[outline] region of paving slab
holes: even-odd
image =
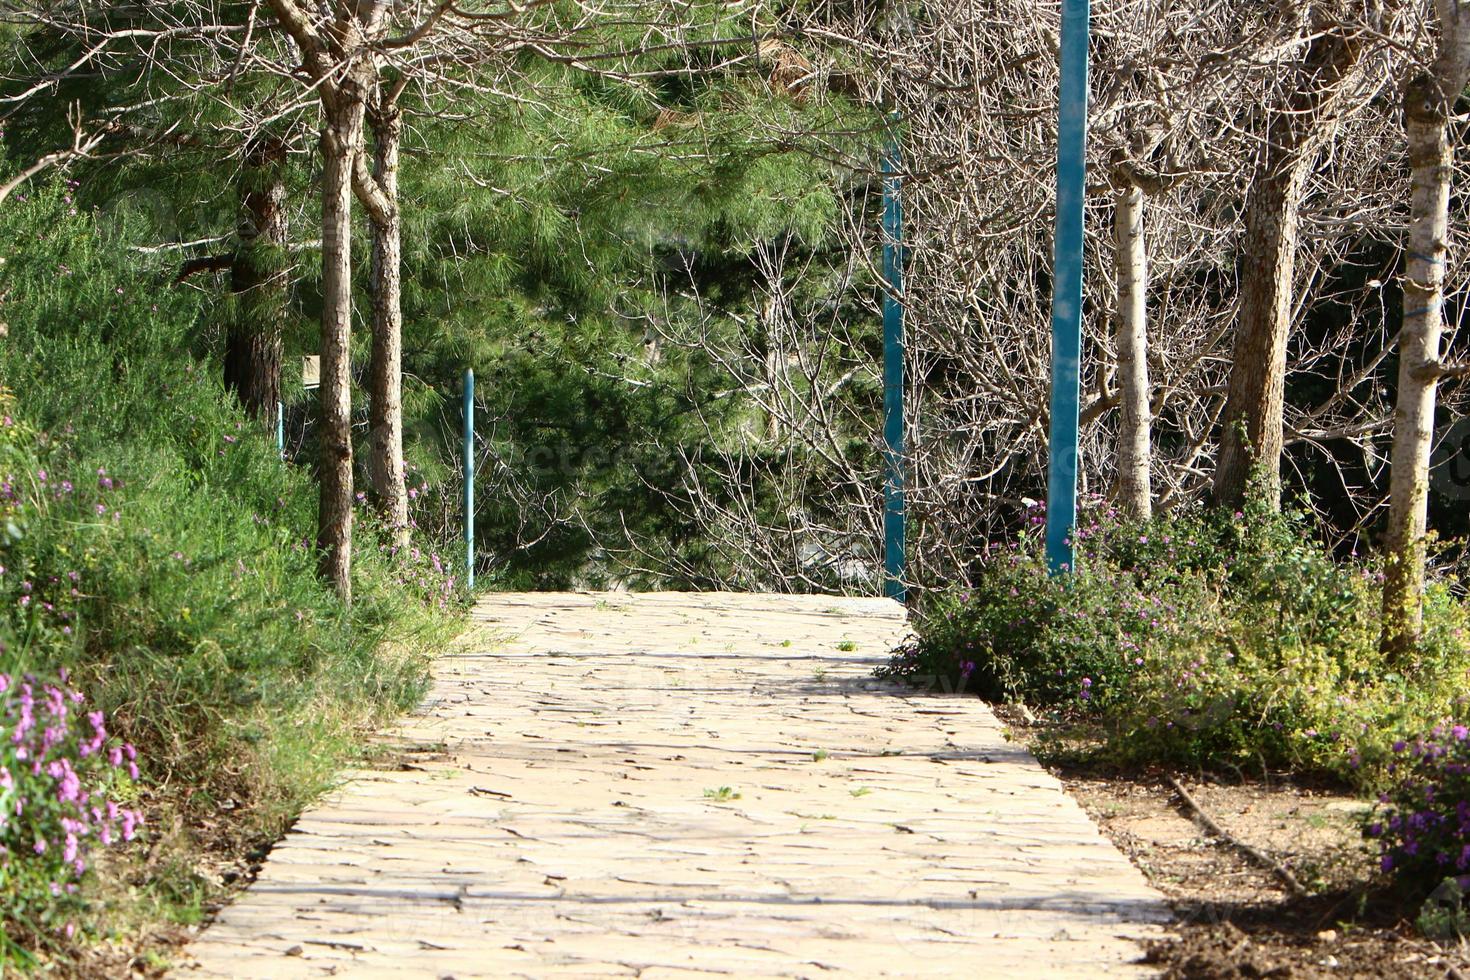
[[[1163,934],[1171,915],[1164,900],[1029,754],[1009,743],[993,714],[976,698],[921,693],[872,679],[872,671],[907,631],[903,608],[890,600],[710,593],[490,595],[473,612],[494,638],[440,658],[426,704],[382,737],[395,748],[395,768],[358,772],[302,818],[272,852],[258,879],[188,949],[179,977],[580,977],[703,978],[1148,976],[1137,941]]]

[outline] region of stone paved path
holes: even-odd
[[[236,978],[350,977],[1035,977],[1144,975],[1133,938],[1159,933],[1167,915],[1163,901],[1031,757],[1008,744],[991,712],[977,699],[920,696],[870,680],[871,669],[905,630],[901,609],[889,601],[776,596],[539,594],[490,596],[475,617],[502,630],[507,641],[441,659],[431,699],[390,736],[407,744],[408,759],[398,770],[362,772],[302,819],[273,851],[258,881],[191,947],[193,975]]]

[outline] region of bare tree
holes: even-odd
[[[1147,322],[1148,260],[1144,228],[1144,192],[1140,184],[1126,178],[1115,181],[1115,261],[1118,301],[1116,338],[1119,396],[1119,416],[1116,469],[1118,505],[1132,517],[1146,519],[1152,513],[1150,392],[1147,361]]]
[[[391,9],[385,0],[362,3],[341,0],[322,9],[308,8],[294,0],[267,0],[277,22],[299,49],[303,68],[322,105],[322,264],[320,486],[317,541],[323,576],[346,602],[351,600],[351,559],[354,498],[351,389],[352,271],[351,232],[355,172],[362,165],[367,106],[378,84],[377,51],[412,46],[450,9],[448,3],[425,12],[419,22],[397,37],[380,36]]]
[[[1431,51],[1403,90],[1403,117],[1412,174],[1412,198],[1402,277],[1403,324],[1399,339],[1398,389],[1393,431],[1389,509],[1384,544],[1386,557],[1381,644],[1385,652],[1400,660],[1409,656],[1418,644],[1422,625],[1430,462],[1438,384],[1443,377],[1470,373],[1470,366],[1445,364],[1440,347],[1444,318],[1446,261],[1450,235],[1449,214],[1455,151],[1449,130],[1455,104],[1470,81],[1470,7],[1456,0],[1436,0],[1428,37]]]
[[[1297,0],[1280,7],[1284,40],[1267,31],[1267,49],[1282,53],[1269,61],[1283,80],[1283,92],[1266,107],[1250,186],[1244,208],[1239,307],[1213,492],[1215,503],[1234,507],[1243,500],[1253,476],[1263,480],[1263,492],[1279,503],[1288,341],[1293,321],[1300,212],[1307,179],[1346,102],[1355,97],[1360,104],[1383,80],[1365,79],[1357,70],[1372,34],[1380,30],[1381,11],[1370,4]],[[1365,6],[1364,15],[1355,16],[1353,8]]]

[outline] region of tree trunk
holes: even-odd
[[[1398,387],[1391,458],[1390,503],[1384,544],[1386,561],[1383,597],[1381,647],[1388,656],[1401,660],[1415,650],[1421,634],[1429,476],[1439,367],[1453,154],[1447,127],[1450,107],[1433,79],[1426,75],[1405,89],[1405,122],[1412,174],[1411,211],[1403,280],[1403,324],[1399,339]]]
[[[765,350],[764,364],[766,384],[768,388],[766,407],[766,442],[774,448],[783,444],[787,419],[787,392],[789,388],[789,369],[787,354],[781,333],[781,317],[783,313],[776,289],[778,284],[773,284],[772,291],[762,308],[762,324],[764,328]]]
[[[1279,508],[1287,341],[1290,332],[1299,212],[1304,186],[1321,143],[1335,126],[1337,101],[1354,76],[1363,48],[1363,32],[1328,18],[1307,27],[1312,33],[1304,58],[1296,70],[1296,87],[1286,104],[1273,109],[1245,205],[1245,231],[1238,315],[1213,494],[1217,506],[1240,507],[1254,479],[1259,477],[1270,502]]]
[[[320,445],[320,495],[317,542],[321,574],[345,602],[351,602],[351,558],[353,510],[353,459],[351,433],[351,391],[350,352],[352,317],[351,214],[353,163],[363,141],[365,103],[361,88],[350,75],[339,84],[337,96],[325,107],[326,123],[322,138],[323,161],[322,208],[323,302],[321,328]]]
[[[1131,181],[1120,182],[1115,197],[1115,272],[1118,301],[1116,335],[1120,414],[1117,450],[1117,504],[1127,517],[1144,520],[1151,516],[1150,398],[1147,363],[1147,307],[1148,267],[1144,225],[1144,197],[1142,189]]]
[[[1279,507],[1281,454],[1284,446],[1284,399],[1286,356],[1291,320],[1299,206],[1311,158],[1272,141],[1246,200],[1241,287],[1231,370],[1222,422],[1221,449],[1212,491],[1219,506],[1240,507],[1254,478],[1261,480],[1261,490]]]
[[[407,547],[410,536],[403,443],[402,396],[401,217],[398,206],[398,171],[402,128],[401,115],[395,106],[373,112],[372,125],[375,146],[374,177],[389,206],[386,212],[372,216],[373,245],[372,266],[373,326],[372,355],[369,378],[371,441],[370,469],[376,503],[398,546]]]
[[[237,312],[227,329],[223,380],[251,416],[273,430],[281,394],[282,333],[287,303],[287,265],[284,254],[289,229],[284,178],[285,146],[275,139],[260,138],[247,145],[239,188],[241,209],[238,245],[231,263],[231,287],[237,299]]]

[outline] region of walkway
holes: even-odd
[[[188,950],[199,962],[189,975],[238,978],[347,977],[901,977],[1144,976],[1132,938],[1157,934],[1167,915],[1161,898],[1030,756],[1007,743],[1000,725],[978,699],[920,696],[870,680],[871,670],[905,631],[901,607],[885,600],[707,594],[493,595],[477,607],[476,620],[502,629],[507,642],[442,659],[425,709],[391,735],[408,753],[394,770],[363,772],[302,819],[272,853],[258,881]]]

